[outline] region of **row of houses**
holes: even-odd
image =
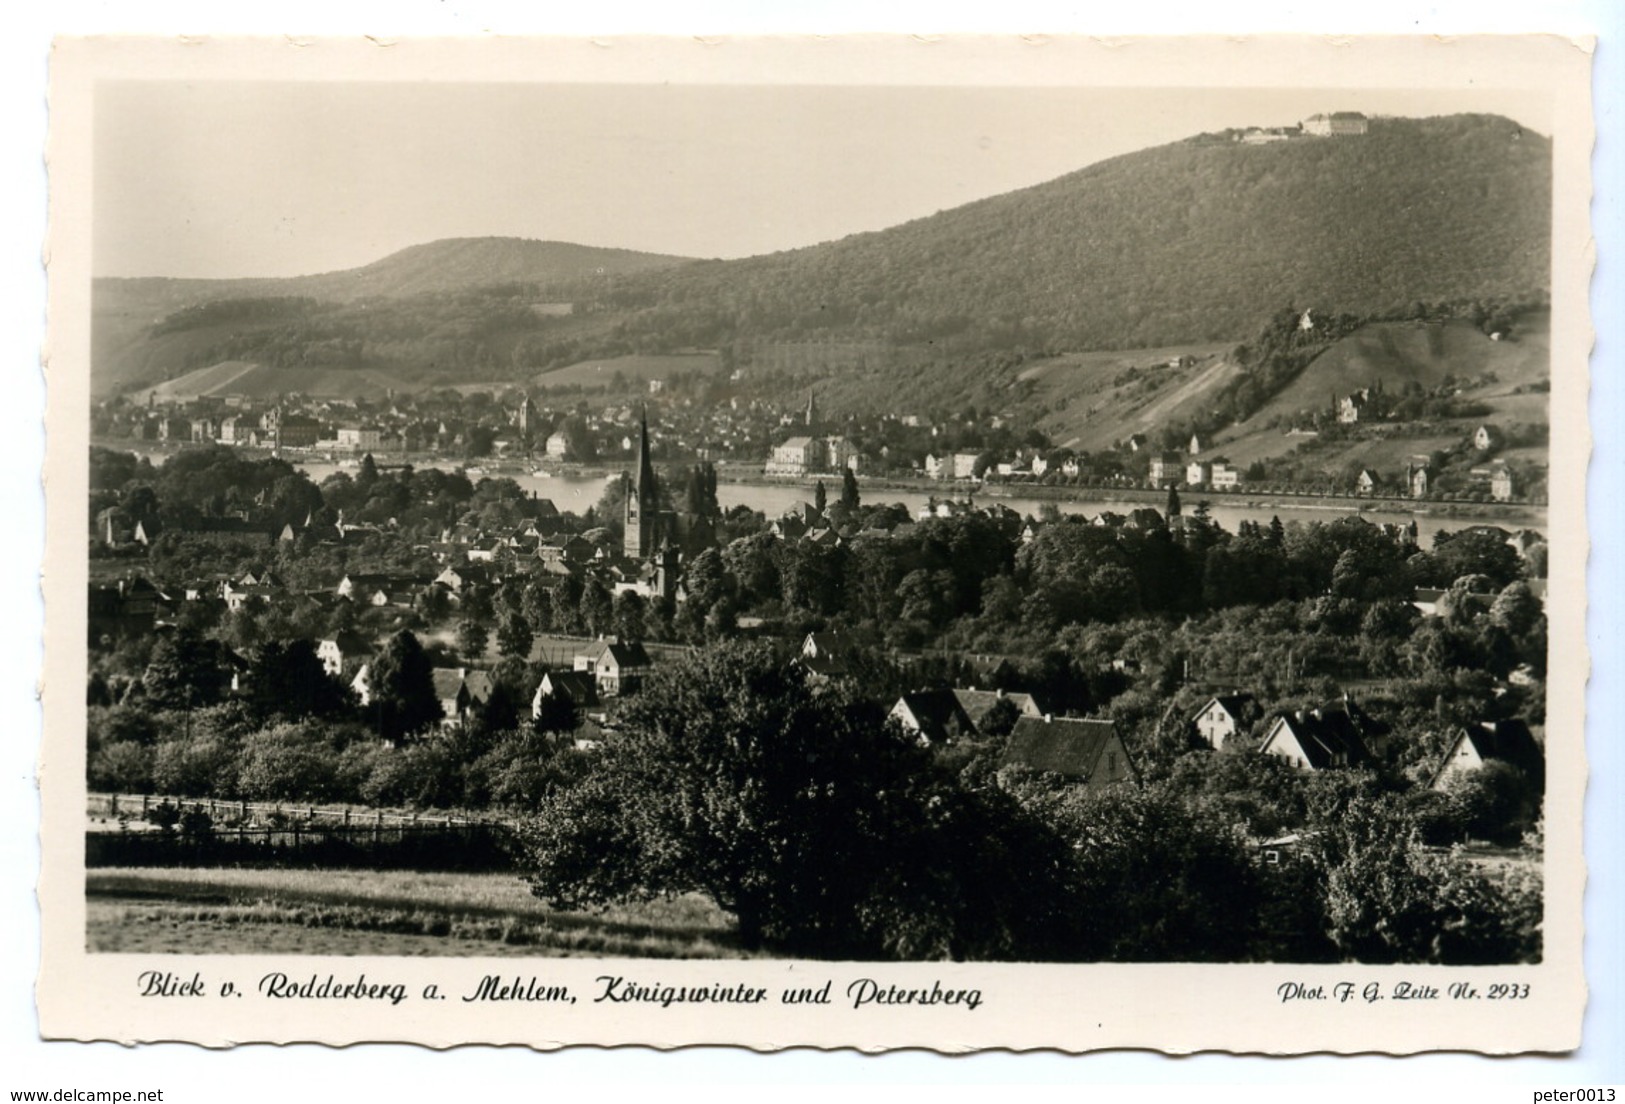
[[[1433,488],[1434,480],[1431,458],[1417,455],[1407,465],[1402,483],[1396,487],[1373,470],[1362,468],[1356,479],[1356,493],[1362,496],[1379,494],[1392,490],[1416,499],[1427,498]],[[1476,490],[1486,491],[1493,501],[1510,502],[1517,493],[1517,483],[1512,470],[1505,460],[1493,460],[1489,464],[1475,466],[1468,471],[1469,484]]]
[[[652,660],[642,643],[608,637],[589,644],[574,656],[571,668],[545,672],[529,704],[533,718],[541,717],[549,699],[562,699],[583,712],[599,708],[606,700],[637,693],[652,668]],[[462,666],[434,668],[431,675],[442,710],[444,727],[463,727],[489,703],[495,684],[489,671]],[[342,635],[320,642],[317,651],[329,673],[335,675],[358,654],[370,657],[374,648],[357,634]],[[371,662],[362,662],[349,684],[363,708],[372,702]]]
[[[1386,737],[1386,727],[1375,721],[1347,697],[1314,707],[1283,712],[1269,722],[1258,748],[1259,753],[1280,758],[1297,769],[1313,772],[1365,765],[1373,760],[1373,745]],[[1507,762],[1535,781],[1544,776],[1544,752],[1526,723],[1518,719],[1497,719],[1462,726],[1451,733],[1445,752],[1427,779],[1429,787],[1443,790],[1453,778],[1493,761]],[[1258,701],[1249,693],[1239,692],[1211,697],[1190,719],[1201,740],[1218,752],[1248,730],[1262,715]]]

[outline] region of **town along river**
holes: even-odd
[[[1487,524],[1514,531],[1526,528],[1546,532],[1545,510],[1540,507],[1495,507],[1472,504],[1432,503],[1417,512],[1406,509],[1403,503],[1361,501],[1354,498],[1254,495],[1244,493],[1208,494],[1181,490],[1181,501],[1187,515],[1204,501],[1214,522],[1234,533],[1242,521],[1330,521],[1357,513],[1376,523],[1405,524],[1414,517],[1418,524],[1420,545],[1430,547],[1434,532]],[[1047,504],[1066,514],[1096,515],[1104,511],[1125,514],[1138,507],[1165,508],[1165,494],[1145,491],[1131,492],[1117,498],[1086,488],[1047,488],[1045,497],[1001,493],[1019,488],[1000,486],[997,493],[971,491],[971,502],[1002,505],[1025,515],[1037,516]],[[489,477],[513,479],[520,487],[552,501],[562,511],[579,514],[599,501],[609,481],[620,476],[600,471],[587,476],[566,472],[538,476],[526,471],[492,471]],[[718,481],[717,498],[724,511],[741,504],[773,518],[814,497],[813,482],[727,481],[725,475]],[[902,503],[915,517],[929,501],[966,500],[967,490],[957,485],[902,487],[895,484],[877,485],[860,480],[860,491],[864,504]],[[313,462],[297,464],[317,483],[339,470],[355,471],[329,463]],[[839,476],[825,478],[827,494],[833,499],[841,493]],[[418,464],[455,470],[455,464]]]

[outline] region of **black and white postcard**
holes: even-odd
[[[873,38],[60,41],[52,73],[47,602],[40,1023],[48,1039],[596,1045],[1305,1052],[1564,1052],[1579,1046],[1582,1008],[1585,609],[1591,43],[1559,38]]]

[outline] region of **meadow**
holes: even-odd
[[[278,869],[122,868],[87,871],[87,948],[90,952],[135,953],[702,958],[744,957],[734,938],[732,918],[703,896],[690,895],[592,912],[564,912],[548,909],[518,877],[501,874],[437,874],[403,871],[330,871]]]

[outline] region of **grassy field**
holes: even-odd
[[[548,909],[512,875],[436,874],[409,872],[334,872],[294,870],[132,868],[91,870],[87,876],[87,949],[92,952],[242,954],[704,958],[743,957],[733,938],[731,918],[707,899],[697,895],[594,912],[561,912]]]

